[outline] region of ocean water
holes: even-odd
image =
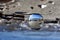
[[[24,31],[16,32],[18,31],[15,31],[11,32],[0,32],[0,40],[60,40],[60,32],[45,32],[33,31],[35,32],[31,31]]]
[[[34,30],[36,31],[27,30],[23,30],[11,31],[1,31],[5,28],[7,27],[4,26],[0,26],[0,40],[60,40],[60,32],[56,31],[59,29],[60,29],[60,26],[55,26],[58,28],[55,28],[55,31],[45,31],[47,30],[43,31],[38,30],[40,31],[38,31]],[[43,29],[45,29],[44,27]],[[53,29],[54,29],[54,28],[53,27]]]

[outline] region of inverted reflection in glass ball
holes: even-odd
[[[40,27],[40,22],[41,24],[43,20],[43,16],[41,14],[37,13],[31,13],[33,14],[29,16],[29,26],[34,29],[39,29]]]

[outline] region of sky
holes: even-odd
[[[34,20],[38,19],[40,19],[44,18],[40,15],[30,15],[29,20],[31,20],[36,19]]]

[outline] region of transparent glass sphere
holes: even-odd
[[[28,22],[30,27],[33,28],[39,28],[39,24],[42,23],[43,19],[42,21],[43,17],[41,14],[37,13],[32,13],[29,17],[29,22]]]

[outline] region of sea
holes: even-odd
[[[34,31],[28,30],[22,30],[10,31],[4,31],[6,30],[2,31],[3,28],[5,28],[1,26],[0,29],[0,40],[60,40],[60,31],[57,31],[57,30],[59,27],[54,31],[45,31],[47,30],[43,31],[37,30],[39,31],[35,30]]]

